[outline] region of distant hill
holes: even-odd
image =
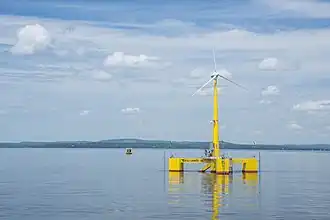
[[[0,148],[110,148],[148,148],[171,149],[206,149],[212,146],[210,142],[177,141],[157,140],[129,139],[109,139],[111,140],[91,141],[69,141],[47,142],[31,142],[9,143],[0,143]],[[251,149],[286,150],[323,150],[330,151],[330,145],[317,144],[313,145],[260,145],[238,144],[222,141],[221,142],[221,149]]]

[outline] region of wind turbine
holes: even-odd
[[[218,78],[221,78],[234,84],[239,87],[244,89],[246,90],[248,89],[222,75],[217,72],[216,63],[215,52],[213,48],[213,50],[214,71],[212,74],[210,79],[191,95],[193,96],[200,91],[212,81],[213,81],[213,148],[212,157],[217,158],[221,157],[220,156],[219,134],[218,111],[218,95],[217,84]]]
[[[216,64],[215,52],[213,49],[213,55],[214,67],[214,71],[211,76],[211,79],[204,84],[197,90],[193,93],[192,97],[193,96],[200,91],[206,86],[213,80],[217,80],[219,77],[224,79],[234,84],[239,87],[243,88],[243,89],[247,90],[248,89],[239,84],[218,73],[217,71]]]

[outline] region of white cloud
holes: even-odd
[[[197,95],[204,96],[208,96],[213,95],[213,87],[209,88],[204,88],[196,93]],[[218,87],[218,89],[217,87],[218,93],[222,92],[222,89]]]
[[[156,36],[144,34],[137,35],[134,33],[113,30],[105,28],[93,26],[91,21],[90,24],[84,22],[73,21],[68,22],[56,20],[43,20],[42,23],[47,25],[47,30],[50,29],[58,35],[60,35],[58,28],[63,29],[66,25],[75,26],[75,30],[69,35],[62,35],[56,37],[63,39],[71,46],[83,43],[97,50],[107,51],[112,50],[120,51],[123,44],[127,48],[132,48],[137,54],[141,51],[146,51],[151,52],[159,49],[178,52],[173,55],[182,56],[182,49],[186,49],[190,50],[195,49],[211,50],[214,49],[219,50],[234,49],[255,51],[258,50],[287,50],[294,53],[308,50],[317,51],[320,49],[329,48],[330,43],[327,39],[329,38],[330,30],[326,29],[299,30],[287,31],[283,31],[270,34],[257,34],[244,30],[237,29],[216,31],[212,32],[194,32],[187,36],[183,36],[167,38],[162,36]],[[40,22],[41,19],[21,18],[15,17],[2,16],[0,19],[8,23],[26,23],[25,19],[29,19],[30,22]],[[309,55],[307,54],[297,53],[300,55]],[[68,42],[74,42],[70,45]],[[8,26],[0,26],[4,28]],[[218,43],[220,39],[222,43]]]
[[[81,56],[85,55],[86,52],[84,48],[83,47],[79,47],[76,51],[77,55]]]
[[[259,66],[258,67],[259,69],[264,70],[276,70],[278,63],[278,59],[276,58],[272,58],[273,57],[269,58],[266,58],[260,62]]]
[[[151,62],[159,60],[159,58],[155,57],[150,57],[143,54],[137,55],[139,56],[131,55],[127,55],[122,52],[115,52],[112,54],[107,56],[105,60],[104,61],[104,66],[121,66],[136,67],[147,66]]]
[[[269,86],[265,89],[263,89],[261,93],[263,97],[264,96],[279,95],[280,91],[275,85],[271,85]]]
[[[263,3],[267,4],[275,9],[278,9],[284,11],[291,12],[295,12],[299,15],[315,18],[330,18],[330,3],[320,0],[258,0]]]
[[[264,71],[294,71],[298,70],[299,67],[300,69],[300,65],[299,61],[292,57],[286,57],[284,55],[280,61],[278,58],[272,57],[264,58],[258,65],[258,69]]]
[[[58,49],[54,51],[55,54],[60,57],[64,57],[68,55],[69,53],[69,51],[65,50]]]
[[[229,79],[233,78],[232,77],[232,73],[225,69],[221,69],[216,71],[218,72],[218,73],[223,76]]]
[[[153,26],[155,27],[160,26],[164,28],[181,28],[179,29],[190,27],[190,28],[195,26],[196,25],[192,22],[184,22],[180,20],[174,19],[167,19],[163,20],[159,22],[158,22]]]
[[[303,48],[309,51],[316,51],[316,48],[322,49],[323,48],[329,48],[330,44],[326,39],[330,34],[330,30],[324,29],[300,30],[284,31],[268,34],[256,34],[252,32],[244,30],[236,29],[237,30],[223,31],[217,31],[189,36],[188,38],[179,37],[166,40],[162,38],[149,39],[151,40],[155,40],[159,42],[161,47],[166,47],[170,44],[177,49],[190,48],[212,50],[213,47],[217,50],[231,50],[252,51],[263,50],[276,51],[283,50],[288,51],[288,54],[296,54],[297,51],[304,52]],[[222,43],[218,43],[220,38]],[[310,40],[314,42],[307,42]],[[303,55],[302,53],[297,55]]]
[[[140,108],[135,107],[131,108],[133,107],[128,107],[126,108],[121,110],[122,113],[127,114],[132,114],[139,113],[140,112]]]
[[[120,26],[126,28],[134,28],[165,33],[169,33],[170,35],[174,33],[186,33],[187,31],[191,32],[193,30],[202,30],[204,29],[197,26],[192,22],[188,22],[175,19],[164,19],[162,20],[153,22],[154,23],[137,23],[117,22],[112,22],[110,23],[114,26]]]
[[[88,115],[90,112],[89,110],[84,110],[80,112],[79,115],[82,116]]]
[[[324,69],[329,67],[325,58],[319,59],[330,54],[330,29],[322,29],[279,31],[271,34],[259,32],[258,34],[244,30],[227,31],[223,30],[210,31],[206,30],[202,32],[195,31],[187,32],[184,37],[180,35],[165,37],[160,33],[152,33],[126,30],[115,30],[108,27],[94,26],[90,23],[73,21],[36,19],[32,21],[27,17],[12,17],[0,16],[0,42],[10,46],[15,44],[14,32],[18,26],[24,27],[28,23],[39,23],[49,31],[54,43],[54,51],[63,51],[63,57],[44,57],[36,56],[32,59],[18,60],[9,53],[2,53],[1,61],[10,63],[3,68],[15,68],[27,71],[19,74],[14,74],[1,75],[0,78],[6,80],[11,77],[17,86],[13,90],[22,91],[17,96],[23,98],[26,91],[34,91],[40,98],[34,100],[35,104],[44,102],[43,96],[54,99],[54,105],[73,107],[77,102],[66,103],[66,100],[81,98],[98,106],[102,103],[111,102],[113,111],[126,103],[138,102],[141,109],[148,109],[153,101],[161,105],[158,111],[168,111],[163,105],[171,109],[166,114],[170,118],[174,118],[178,111],[188,106],[191,110],[188,114],[198,114],[207,110],[205,106],[193,100],[187,100],[186,97],[191,95],[195,90],[182,88],[169,89],[167,83],[176,78],[182,78],[182,83],[190,84],[194,82],[194,88],[201,86],[203,82],[207,81],[212,70],[200,72],[200,79],[197,74],[189,76],[189,71],[194,65],[212,67],[212,61],[207,50],[212,51],[213,47],[224,52],[222,56],[224,65],[234,72],[234,78],[242,76],[246,81],[237,80],[250,88],[259,88],[261,84],[273,77],[279,80],[280,76],[258,76],[255,69],[261,59],[269,55],[273,56],[282,62],[284,54],[288,59],[295,58],[304,64],[298,75],[294,73],[286,75],[285,82],[280,85],[288,96],[283,96],[283,101],[292,105],[294,92],[301,93],[304,97],[311,93],[316,100],[328,92],[328,88],[318,88],[316,92],[312,87],[307,91],[298,87],[290,89],[290,85],[301,82],[306,82],[306,76],[318,80],[327,73]],[[120,80],[121,74],[115,75],[114,67],[127,66],[125,59],[118,63],[114,62],[112,66],[103,67],[102,62],[107,55],[113,55],[113,51],[125,51],[124,57],[129,54],[137,59],[132,66],[140,66],[146,62],[141,62],[139,54],[153,55],[172,62],[176,64],[163,71],[154,71],[150,74],[149,70],[134,69],[134,77],[153,77],[158,79],[157,84],[147,84],[143,82],[132,83],[128,80]],[[242,106],[252,112],[251,117],[245,117],[242,129],[254,131],[248,126],[254,123],[244,123],[253,118],[258,117],[258,126],[263,127],[262,122],[270,120],[267,124],[271,124],[272,128],[283,126],[289,120],[281,121],[286,115],[287,108],[283,104],[274,106],[273,110],[282,113],[270,118],[264,111],[255,113],[252,108],[261,108],[253,97],[244,96],[234,90],[223,97],[224,106],[232,106],[222,109],[226,119],[236,123],[237,119],[237,110]],[[68,66],[56,72],[65,72],[65,68],[70,69],[75,78],[59,83],[30,83],[30,76],[39,72],[34,67],[36,63],[55,65],[67,62]],[[112,86],[93,82],[93,77],[103,79],[109,75],[94,71],[102,69],[113,75],[112,81],[119,81]],[[244,133],[234,136],[228,128],[226,138],[239,141],[248,140],[253,132]],[[277,139],[265,134],[262,138],[267,142],[290,139],[285,132],[279,130]],[[177,138],[195,138],[194,134],[190,133],[184,136],[182,127],[178,127],[174,132]],[[2,104],[8,89],[5,84],[1,84],[0,89],[3,94],[0,98]],[[58,31],[69,25],[75,27],[70,33],[63,34]],[[316,63],[319,70],[311,72],[311,63],[316,60],[320,63]],[[208,132],[198,132],[198,138],[208,137]],[[198,122],[189,119],[189,126],[195,126]],[[152,111],[146,115],[148,121],[154,116]],[[116,117],[117,112],[112,113],[114,123],[118,122]],[[204,94],[212,94],[212,89],[205,89]],[[144,128],[147,135],[153,128]],[[42,72],[46,72],[52,67],[46,66]],[[269,98],[262,97],[265,105]],[[29,81],[22,83],[23,78]],[[121,131],[114,131],[117,135]],[[155,65],[159,64],[153,59]],[[265,125],[265,130],[270,129]],[[222,84],[227,83],[220,80]],[[169,121],[166,117],[165,122]],[[82,80],[91,80],[86,82]]]
[[[99,71],[95,71],[92,73],[92,77],[96,80],[101,81],[108,81],[112,79],[112,75],[111,74],[107,72],[102,70],[97,70]]]
[[[296,121],[291,121],[290,123],[289,121],[288,127],[293,130],[299,130],[303,129],[303,127],[295,122]]]
[[[196,79],[196,78],[198,79],[203,78],[207,79],[204,77],[208,76],[205,74],[206,72],[204,69],[200,68],[196,68],[192,70],[189,75],[190,77]]]
[[[0,115],[4,115],[7,114],[7,111],[3,110],[0,110]]]
[[[19,30],[17,34],[17,41],[15,45],[10,49],[11,53],[16,54],[33,54],[38,51],[45,49],[46,47],[50,45],[51,39],[49,32],[42,26],[38,24],[33,24],[35,25],[27,25]]]
[[[293,108],[293,110],[302,111],[312,112],[326,110],[330,110],[330,100],[320,100],[316,101],[308,101],[294,105]]]
[[[272,101],[268,100],[263,100],[265,99],[259,101],[260,104],[266,104],[267,105],[272,103]]]
[[[254,129],[253,134],[258,135],[260,135],[264,133],[260,130],[255,130]]]

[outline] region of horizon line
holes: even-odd
[[[150,139],[144,138],[114,138],[110,139],[90,140],[66,140],[46,141],[40,141],[42,140],[36,141],[31,140],[29,141],[0,141],[0,144],[13,144],[34,143],[51,143],[72,142],[98,142],[116,140],[133,140],[148,141],[152,141],[173,142],[177,142],[206,143],[212,143],[212,141],[200,140],[196,141],[190,140],[172,140],[160,139],[156,139],[148,138]],[[304,145],[302,146],[311,145],[330,145],[330,143],[323,143],[303,144],[297,144],[299,143],[291,144],[275,144],[267,143],[257,144],[259,143],[253,144],[253,140],[251,144],[247,143],[237,143],[228,141],[220,140],[220,143],[223,142],[236,145],[248,145],[263,146],[267,145],[280,146],[284,146],[289,145],[287,146],[298,145]]]

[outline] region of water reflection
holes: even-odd
[[[210,173],[191,173],[169,172],[168,181],[169,185],[168,189],[169,199],[169,204],[176,205],[176,208],[183,208],[188,206],[194,209],[202,208],[205,212],[209,213],[212,220],[220,219],[221,211],[225,213],[232,212],[237,208],[236,203],[239,200],[244,200],[249,201],[249,206],[257,207],[258,201],[257,197],[259,184],[258,183],[259,178],[258,174],[253,173],[226,175],[218,175]],[[198,195],[198,201],[195,200],[197,196],[193,197],[192,195]],[[188,205],[193,203],[194,205]]]
[[[259,175],[255,173],[243,173],[242,176],[243,183],[248,185],[251,186],[258,186],[258,180]]]
[[[183,184],[184,182],[184,173],[182,172],[169,172],[169,184],[173,185],[174,184]]]

